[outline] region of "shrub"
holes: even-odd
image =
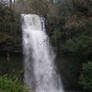
[[[92,92],[92,62],[90,61],[87,63],[83,64],[82,68],[82,72],[81,72],[79,84],[82,85],[82,86],[84,90],[84,91],[88,92]]]
[[[7,75],[3,75],[5,76],[0,76],[0,92],[27,92],[26,89],[25,85],[19,80],[17,78],[13,77],[12,78]]]

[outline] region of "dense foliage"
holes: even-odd
[[[56,59],[56,63],[59,71],[62,77],[62,80],[64,84],[65,89],[80,90],[82,90],[82,92],[91,92],[92,90],[92,44],[92,1],[90,0],[57,0],[56,4],[55,2],[54,4],[53,0],[47,1],[49,0],[17,0],[15,9],[13,10],[8,7],[4,4],[1,4],[0,2],[0,53],[3,52],[7,55],[4,56],[7,58],[11,57],[11,53],[21,53],[21,35],[20,22],[20,18],[19,14],[22,13],[35,13],[45,17],[46,21],[46,26],[47,32],[50,38],[50,40],[54,48],[57,55]],[[13,63],[9,62],[13,67]],[[6,62],[10,60],[8,59],[6,59]],[[7,72],[7,68],[6,70],[3,70]],[[9,66],[8,62],[7,65]],[[13,68],[9,69],[11,70]],[[3,71],[0,71],[2,73]],[[0,62],[1,64],[1,59]]]
[[[22,85],[24,84],[15,77],[13,76],[3,75],[5,76],[0,76],[0,92],[27,92],[27,87],[26,89],[25,85]]]
[[[80,78],[80,82],[78,82],[82,85],[84,90],[86,91],[84,92],[89,91],[87,92],[92,92],[92,61],[88,61],[88,63],[83,64],[82,68],[82,72]]]
[[[24,72],[21,73],[20,71],[22,71],[22,67],[21,60],[16,58],[15,57],[16,53],[19,57],[20,55],[17,53],[21,53],[21,32],[20,27],[21,29],[20,24],[20,18],[19,14],[15,12],[10,8],[9,8],[5,2],[1,2],[0,0],[0,92],[26,92],[24,85],[22,81],[23,76],[22,78],[21,74]],[[19,68],[18,66],[19,64]],[[7,74],[9,75],[6,75]]]
[[[20,27],[21,29],[20,24],[20,16],[9,8],[6,4],[4,4],[0,3],[0,49],[1,47],[0,51],[11,52],[19,52],[21,47],[21,40],[20,37],[21,39],[20,35],[21,37],[21,32]]]

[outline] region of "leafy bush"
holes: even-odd
[[[0,92],[26,92],[26,88],[24,84],[23,86],[23,83],[16,78],[14,77],[11,78],[10,76],[6,75],[2,76],[0,76]]]
[[[81,72],[79,84],[82,85],[83,89],[87,91],[85,92],[92,92],[92,61],[88,61],[90,62],[83,64],[82,68],[82,72]]]

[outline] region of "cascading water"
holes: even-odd
[[[54,63],[55,56],[50,44],[49,45],[49,40],[47,35],[46,34],[44,25],[44,21],[43,18],[39,17],[38,15],[30,14],[22,14],[23,24],[22,22],[23,37],[23,41],[24,57],[24,65],[25,69],[24,78],[26,85],[34,89],[35,91],[36,92],[64,92],[62,86],[60,79],[58,74],[56,74]]]

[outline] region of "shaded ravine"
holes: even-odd
[[[24,59],[24,67],[25,69],[24,78],[26,85],[35,90],[35,92],[64,92],[63,89],[59,75],[60,74],[57,74],[55,70],[56,70],[56,66],[55,68],[54,63],[55,55],[51,46],[49,42],[48,36],[46,34],[44,24],[44,19],[38,16],[39,15],[31,14],[22,14],[22,18],[23,22],[22,21],[23,38],[23,43],[24,57],[25,61]]]

